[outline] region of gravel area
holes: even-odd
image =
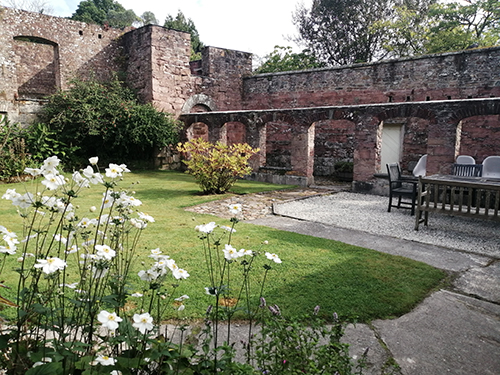
[[[393,208],[391,212],[387,212],[388,197],[341,192],[334,194],[314,197],[274,204],[274,214],[310,221],[333,225],[344,228],[358,230],[380,235],[390,236],[469,252],[489,256],[500,259],[500,223],[492,221],[436,214],[429,214],[428,226],[420,225],[419,231],[414,231],[415,217],[410,215],[410,210]]]

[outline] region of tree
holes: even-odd
[[[275,50],[268,55],[266,55],[264,63],[254,72],[258,74],[263,73],[281,72],[286,71],[311,69],[323,67],[325,64],[318,61],[308,50],[304,50],[300,53],[293,53],[292,48],[290,47],[275,46]]]
[[[200,40],[198,32],[194,23],[191,19],[187,19],[181,11],[178,11],[178,14],[174,19],[172,15],[167,15],[164,25],[167,29],[171,29],[186,32],[191,35],[191,60],[196,60],[201,59],[201,52],[204,47],[203,43]]]
[[[159,23],[156,17],[153,12],[149,11],[145,11],[140,17],[141,20],[143,25],[147,25],[151,24],[154,25],[158,25]]]
[[[72,20],[103,25],[107,25],[111,27],[121,28],[130,26],[135,22],[140,20],[135,14],[133,10],[127,10],[119,3],[113,0],[85,0],[80,2],[75,12],[71,18]]]
[[[49,14],[53,13],[53,9],[49,1],[45,0],[5,0],[4,3],[6,6],[11,7],[16,9],[20,9],[32,12],[35,12],[43,14]],[[0,5],[3,3],[0,1]]]
[[[305,45],[317,59],[331,65],[344,65],[359,62],[368,62],[383,57],[384,51],[381,47],[382,37],[384,30],[373,27],[376,22],[389,19],[394,15],[393,5],[395,4],[393,0],[314,0],[311,9],[307,9],[303,5],[299,6],[292,20],[298,29],[299,35],[296,41],[301,45]]]
[[[468,0],[464,3],[436,3],[432,0],[429,4],[422,3],[420,8],[414,4],[407,3],[396,9],[396,16],[394,20],[379,24],[375,27],[386,28],[384,47],[393,57],[400,57],[432,53],[440,53],[461,50],[472,47],[488,47],[500,44],[500,0]]]
[[[465,4],[461,3],[435,4],[430,8],[429,15],[431,22],[430,32],[425,46],[427,53],[438,53],[457,50],[463,50],[472,46],[477,47],[488,47],[500,44],[500,0],[466,0]]]

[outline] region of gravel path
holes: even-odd
[[[360,230],[374,234],[383,235],[436,245],[488,256],[500,259],[500,226],[498,222],[435,214],[429,214],[429,226],[420,225],[419,231],[414,231],[415,216],[410,216],[410,210],[392,208],[391,213],[387,212],[388,197],[341,192],[334,194],[314,197],[281,203],[277,202],[274,206],[274,214],[310,221],[333,225],[344,228]]]

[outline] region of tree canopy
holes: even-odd
[[[184,14],[179,10],[177,15],[175,18],[171,15],[167,15],[164,25],[165,28],[186,32],[191,35],[191,60],[196,60],[201,59],[201,52],[204,47],[203,43],[200,40],[199,34],[194,23],[190,18],[186,18]]]
[[[277,72],[318,68],[325,67],[324,63],[318,61],[307,49],[299,53],[294,53],[291,47],[275,46],[274,51],[264,57],[265,61],[260,67],[255,70],[256,74]]]
[[[293,20],[299,33],[296,42],[306,47],[317,59],[330,65],[344,65],[359,62],[368,62],[390,57],[395,58],[425,54],[455,51],[473,47],[487,47],[500,44],[500,0],[464,0],[460,2],[440,3],[435,0],[313,0],[311,8],[306,8],[302,5],[298,7]]]
[[[111,27],[120,28],[130,26],[135,22],[140,20],[133,10],[127,10],[119,3],[113,0],[85,0],[80,2],[75,12],[71,18],[72,20],[103,25],[107,25]]]

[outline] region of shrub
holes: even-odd
[[[48,103],[44,106],[41,117],[42,122],[46,124],[57,142],[66,145],[67,149],[60,155],[67,166],[80,167],[87,158],[93,155],[99,155],[102,161],[122,160],[128,162],[139,160],[148,160],[152,158],[154,148],[167,146],[178,142],[179,123],[169,114],[157,111],[151,104],[140,104],[132,91],[125,87],[116,77],[107,82],[102,82],[92,79],[85,81],[73,79],[71,88],[67,91],[60,91],[48,98]]]
[[[248,163],[248,159],[260,150],[251,148],[248,144],[234,144],[230,146],[218,142],[214,144],[204,141],[201,137],[182,144],[178,144],[177,150],[186,155],[187,159],[183,161],[186,165],[189,173],[193,175],[196,181],[201,188],[204,194],[222,194],[226,192],[233,186],[237,179],[249,174],[252,170]]]
[[[18,124],[11,124],[5,116],[0,122],[0,180],[9,181],[23,174],[25,168],[32,165],[32,158],[28,152],[22,129]]]

